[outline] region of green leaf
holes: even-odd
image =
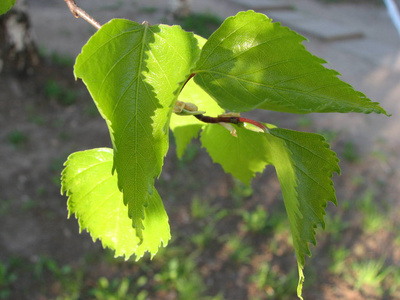
[[[3,14],[4,14],[10,10],[15,4],[15,0],[1,0],[0,3],[0,15]]]
[[[247,111],[257,108],[292,113],[335,112],[386,113],[377,103],[373,102],[360,92],[356,91],[349,85],[338,78],[339,73],[323,66],[326,62],[308,52],[302,44],[305,38],[288,28],[276,23],[264,15],[253,11],[246,11],[226,19],[219,29],[212,35],[202,49],[201,56],[195,68],[195,81],[211,95],[223,109],[234,111]]]
[[[267,164],[268,157],[265,149],[268,149],[268,142],[264,134],[252,131],[236,126],[237,137],[233,137],[228,130],[221,126],[214,124],[207,124],[201,135],[201,142],[215,163],[219,163],[223,167],[224,171],[230,173],[235,177],[248,185],[257,172],[262,172]]]
[[[154,179],[160,175],[164,157],[168,148],[168,125],[173,105],[184,82],[198,57],[200,51],[193,34],[185,32],[178,26],[139,24],[128,20],[116,19],[104,25],[85,45],[75,64],[75,76],[83,79],[101,114],[108,125],[114,148],[114,167],[118,175],[118,186],[123,193],[124,203],[128,205],[129,214],[138,237],[142,236],[144,209],[154,195]]]
[[[166,246],[170,238],[170,233],[167,215],[163,206],[161,199],[155,190],[145,211],[143,238],[142,243],[136,235],[135,231],[132,227],[132,222],[128,215],[128,208],[123,204],[122,195],[118,188],[117,181],[117,174],[112,175],[113,155],[113,149],[99,148],[71,154],[65,164],[65,168],[62,173],[62,193],[69,195],[68,202],[69,217],[73,214],[78,218],[81,231],[86,229],[91,235],[94,240],[100,239],[104,247],[115,250],[115,256],[123,256],[127,259],[134,253],[137,259],[143,256],[146,251],[150,252],[153,257],[161,245]]]
[[[332,180],[333,172],[340,173],[337,156],[330,149],[322,136],[315,134],[298,132],[284,129],[270,128],[270,134],[250,131],[244,128],[236,126],[237,132],[237,137],[233,137],[226,129],[215,124],[211,124],[206,126],[201,136],[202,143],[214,161],[220,163],[225,170],[244,182],[248,184],[256,172],[260,172],[269,164],[274,165],[280,184],[288,217],[298,264],[299,275],[298,293],[300,297],[304,276],[302,271],[305,263],[305,255],[311,255],[308,243],[316,244],[315,235],[315,228],[319,225],[324,228],[324,220],[325,210],[328,200],[336,204],[336,198]]]
[[[170,127],[173,132],[177,146],[177,154],[179,158],[181,158],[187,146],[193,138],[197,138],[199,130],[206,124],[191,116],[184,116],[173,114],[171,118]],[[212,98],[193,81],[191,80],[186,85],[179,97],[180,101],[191,103],[196,105],[200,111],[205,111],[209,115],[216,116],[224,112]]]
[[[325,210],[328,200],[336,204],[336,198],[332,180],[331,179],[333,172],[340,173],[340,169],[338,165],[338,160],[335,153],[329,149],[329,145],[325,141],[323,137],[319,135],[310,133],[304,133],[283,129],[274,128],[270,130],[272,135],[268,139],[271,151],[269,155],[271,164],[275,166],[277,174],[282,190],[286,209],[288,216],[299,269],[299,276],[298,295],[301,296],[302,284],[304,280],[303,270],[305,262],[305,255],[311,255],[308,243],[316,244],[315,235],[315,228],[319,225],[324,228],[324,220]]]
[[[173,132],[177,146],[177,155],[180,159],[184,153],[184,151],[192,139],[197,137],[199,130],[203,127],[204,123],[191,116],[184,116],[173,114],[172,115],[170,123],[170,127]],[[211,115],[216,116],[223,113],[224,111],[207,93],[192,80],[189,80],[181,92],[178,99],[183,102],[195,104],[200,111],[205,111],[207,115]],[[206,41],[204,38],[196,35],[195,37],[197,40],[200,47],[204,45]]]

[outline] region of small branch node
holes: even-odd
[[[72,14],[77,18],[81,17],[83,19],[93,26],[97,29],[100,29],[101,27],[100,23],[99,23],[93,18],[83,10],[77,6],[74,0],[64,0]]]

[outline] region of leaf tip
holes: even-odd
[[[303,284],[305,279],[305,277],[303,271],[303,265],[302,267],[299,263],[298,265],[298,269],[299,277],[297,289],[297,295],[299,298],[299,299],[303,300],[302,293]]]

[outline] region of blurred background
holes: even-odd
[[[23,52],[8,52],[4,37],[4,17],[0,21],[0,37],[3,62],[0,77],[0,299],[292,299],[296,299],[297,267],[279,185],[272,167],[257,176],[249,188],[225,174],[220,166],[213,163],[198,141],[192,141],[181,161],[176,158],[174,141],[171,135],[169,152],[157,187],[170,218],[172,238],[167,248],[160,250],[153,260],[147,256],[138,262],[113,257],[113,252],[103,249],[99,241],[94,243],[87,232],[80,233],[76,218],[67,219],[66,198],[60,194],[60,173],[67,156],[72,152],[98,147],[111,146],[107,129],[83,84],[72,76],[74,59],[95,29],[81,19],[75,19],[63,0],[28,0],[26,11],[32,30],[24,39],[27,46]],[[186,6],[179,1],[147,0],[84,0],[76,3],[102,24],[113,18],[125,18],[140,22],[179,24],[187,29],[207,38],[229,16],[242,10],[255,9],[308,37],[305,47],[314,54],[328,61],[328,66],[340,72],[343,79],[381,105],[392,116],[348,114],[296,115],[254,111],[254,118],[289,129],[319,133],[325,136],[341,160],[342,175],[333,177],[339,206],[328,205],[325,230],[317,230],[317,246],[311,248],[313,255],[306,263],[304,299],[400,299],[399,167],[400,125],[399,115],[400,75],[400,38],[382,0],[212,0],[192,1]],[[26,18],[16,18],[20,24],[26,24]]]

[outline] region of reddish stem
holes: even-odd
[[[193,78],[196,74],[197,73],[192,73],[184,83],[180,91],[184,90],[183,89],[191,78]]]
[[[268,128],[263,124],[257,121],[251,119],[239,117],[239,121],[242,122],[249,123],[254,125],[261,129],[265,132],[269,132]]]

